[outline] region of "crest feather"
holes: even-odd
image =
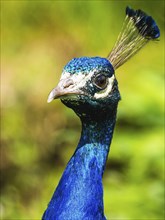
[[[128,7],[126,7],[126,16],[123,25],[122,29],[112,50],[108,56],[107,58],[111,63],[113,65],[114,69],[116,69],[123,64],[136,53],[147,43],[151,40],[155,40],[160,37],[160,32],[158,27],[156,23],[152,17],[147,15],[146,13],[139,9],[138,10],[134,10]]]

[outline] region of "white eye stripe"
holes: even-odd
[[[74,81],[74,85],[73,86],[76,91],[76,89],[80,89],[82,88],[86,85],[87,81],[89,81],[92,77],[94,75],[94,71],[90,71],[87,75],[83,74],[71,74],[68,72],[64,71],[61,77],[59,85],[63,86],[63,80],[68,79],[66,78],[70,78]],[[94,98],[98,99],[100,98],[104,98],[111,92],[115,78],[114,74],[109,78],[108,79],[108,84],[106,88],[105,89],[98,92],[94,94]]]
[[[107,87],[103,90],[97,93],[95,93],[94,98],[98,99],[101,98],[106,98],[104,97],[109,96],[107,95],[111,92],[115,78],[115,77],[113,74],[112,77],[108,79],[108,83]]]

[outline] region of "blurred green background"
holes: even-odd
[[[62,173],[78,142],[81,129],[78,117],[58,100],[48,105],[46,101],[50,91],[58,82],[63,67],[72,57],[89,56],[107,56],[113,46],[121,28],[125,15],[125,7],[128,5],[136,9],[140,8],[153,16],[162,31],[160,41],[151,42],[134,57],[116,72],[122,98],[118,110],[118,119],[104,177],[104,190],[105,212],[108,219],[163,219],[164,191],[164,165],[163,113],[164,83],[164,1],[43,1],[39,0],[27,1],[1,0],[1,128],[1,199],[0,203],[1,213],[1,219],[8,220],[27,220],[40,219],[52,195]]]

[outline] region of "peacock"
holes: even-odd
[[[42,218],[44,220],[101,220],[106,219],[104,214],[103,191],[102,179],[113,135],[116,119],[117,109],[120,98],[120,93],[118,87],[118,83],[115,76],[115,70],[123,64],[147,43],[151,40],[157,40],[160,35],[159,29],[154,19],[141,10],[134,10],[126,6],[126,16],[123,27],[113,48],[107,58],[97,57],[86,57],[74,58],[66,64],[62,72],[62,75],[58,84],[50,93],[48,97],[48,103],[55,99],[60,98],[63,104],[72,109],[77,114],[81,121],[82,127],[81,136],[78,145],[65,170]]]

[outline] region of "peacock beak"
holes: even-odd
[[[50,93],[48,97],[47,102],[49,103],[55,99],[59,98],[63,93],[62,92],[58,86],[54,88]]]
[[[48,97],[47,102],[49,103],[55,99],[60,98],[64,96],[67,96],[75,94],[76,95],[83,94],[81,93],[83,92],[76,88],[76,87],[73,80],[69,78],[70,79],[60,80],[60,81],[58,85],[51,91]]]

